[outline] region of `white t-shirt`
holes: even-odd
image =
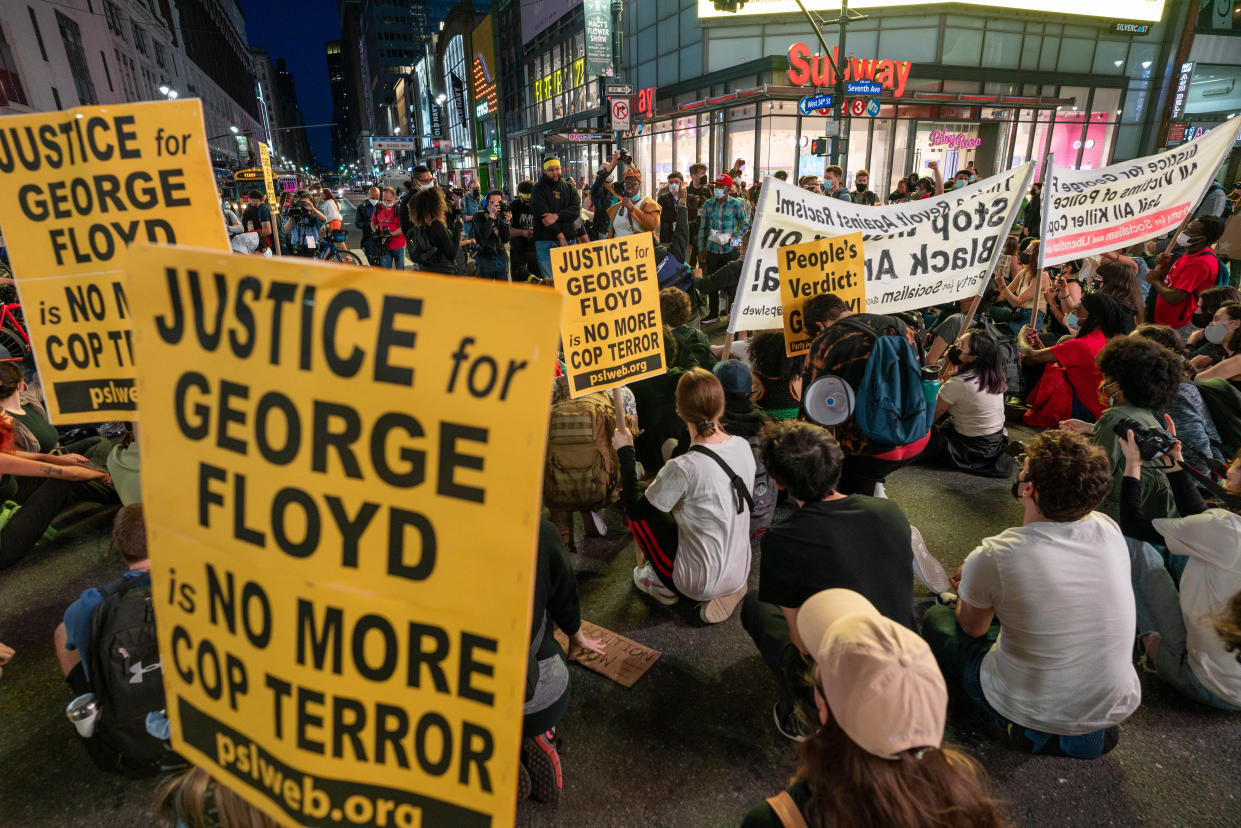
[[[634,204],[631,200],[627,208],[623,211],[619,210],[613,223],[613,235],[617,238],[641,232],[643,230],[631,220],[633,210],[640,209],[641,204]]]
[[[1241,705],[1241,665],[1236,658],[1237,653],[1226,651],[1210,620],[1225,610],[1232,597],[1241,589],[1241,517],[1222,509],[1210,509],[1200,514],[1182,518],[1157,519],[1152,522],[1172,553],[1190,557],[1180,580],[1180,603],[1186,629],[1188,661],[1193,674],[1214,694],[1235,705]]]
[[[960,599],[977,608],[993,607],[1002,626],[1001,635],[981,664],[981,685],[987,701],[1004,717],[1026,727],[1061,735],[1079,735],[1120,723],[1138,707],[1142,691],[1131,659],[1137,620],[1128,547],[1116,522],[1095,511],[1079,521],[1065,523],[1042,521],[1011,529],[985,540],[965,560],[959,592]]]
[[[334,199],[325,199],[320,205],[321,212],[324,214],[326,221],[342,220],[342,215]]]
[[[1005,412],[1003,394],[990,394],[982,391],[974,377],[953,376],[940,387],[939,398],[949,403],[952,425],[955,431],[966,437],[979,437],[993,434],[1002,430],[1005,422]]]
[[[678,526],[678,548],[674,563],[673,577],[678,590],[691,599],[703,601],[736,592],[748,578],[751,557],[749,509],[745,508],[738,515],[731,480],[713,459],[692,450],[667,462],[645,493],[646,499],[659,510],[671,513]],[[752,492],[756,467],[750,445],[744,438],[733,436],[724,443],[705,446],[724,460]]]

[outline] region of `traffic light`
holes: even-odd
[[[828,154],[828,139],[825,137],[821,138],[816,138],[811,140],[811,153],[816,156],[824,156]]]

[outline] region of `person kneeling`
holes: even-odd
[[[1023,525],[982,541],[953,578],[959,598],[955,608],[934,605],[925,613],[922,631],[945,674],[953,676],[990,721],[1005,731],[1012,746],[1036,753],[1094,759],[1112,749],[1119,740],[1119,725],[1140,705],[1140,686],[1131,658],[1136,617],[1127,545],[1116,522],[1095,510],[1112,484],[1108,458],[1082,436],[1054,429],[1041,434],[1027,445],[1027,458],[1013,490],[1024,508]]]

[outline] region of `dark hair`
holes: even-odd
[[[148,557],[143,508],[142,503],[132,503],[122,507],[115,516],[112,537],[112,542],[127,563],[132,564],[142,561]]]
[[[1145,303],[1142,298],[1137,274],[1137,270],[1120,261],[1110,261],[1100,265],[1096,270],[1100,280],[1100,285],[1095,293],[1110,296],[1132,311],[1137,324],[1145,322]]]
[[[676,410],[679,417],[688,424],[693,424],[699,435],[706,437],[722,430],[720,421],[725,408],[725,400],[722,386],[714,373],[700,367],[695,367],[681,376],[676,386]]]
[[[421,175],[425,173],[433,173],[429,167],[425,165],[418,165],[413,168],[412,173],[415,176]]]
[[[1198,299],[1198,310],[1209,317],[1214,315],[1219,308],[1229,304],[1236,304],[1241,303],[1241,291],[1229,285],[1223,285],[1209,288],[1200,293]]]
[[[1027,480],[1033,484],[1038,494],[1036,504],[1043,515],[1055,522],[1072,522],[1080,519],[1095,509],[1102,501],[1112,484],[1111,466],[1107,456],[1099,447],[1092,444],[1086,436],[1059,429],[1049,429],[1039,434],[1026,444],[1026,454],[1029,464]]]
[[[788,175],[787,171],[783,170],[779,170],[774,173],[774,177],[782,181],[787,181]]]
[[[676,287],[668,287],[662,289],[659,294],[660,307],[663,323],[672,328],[678,328],[688,323],[692,316],[693,311],[690,299],[686,292]]]
[[[1082,322],[1078,332],[1078,338],[1083,337],[1096,330],[1101,330],[1107,339],[1129,334],[1134,326],[1133,310],[1113,297],[1100,293],[1090,293],[1083,296],[1080,304],[1087,310],[1087,318]]]
[[[805,421],[787,420],[765,424],[760,433],[760,448],[762,460],[770,476],[797,500],[803,502],[819,501],[835,491],[840,479],[843,462],[843,453],[829,431],[817,425]]]
[[[408,206],[409,218],[414,225],[428,227],[434,222],[442,221],[446,208],[446,203],[442,189],[438,187],[430,187],[418,191],[409,199]]]
[[[1005,238],[1005,240],[1003,244],[1002,253],[1006,255],[1015,255],[1018,251],[1019,241],[1018,236],[1010,235]]]
[[[501,189],[490,189],[484,197],[484,203],[488,201],[493,196],[500,196],[503,202],[504,194]]]
[[[251,199],[260,199],[264,196],[260,191],[256,189],[249,190],[248,197]]]
[[[1225,225],[1222,219],[1215,216],[1205,215],[1195,219],[1202,225],[1207,247],[1213,244],[1222,236]]]
[[[694,175],[696,171],[700,171],[705,173],[707,169],[706,165],[700,162],[692,164],[689,168],[690,175]]]
[[[1185,345],[1175,330],[1166,325],[1148,324],[1142,324],[1135,329],[1134,334],[1152,341],[1166,348],[1179,356],[1185,353]]]
[[[1221,344],[1229,354],[1234,354],[1241,350],[1241,327],[1235,328],[1230,334]],[[1230,303],[1221,307],[1231,320],[1241,320],[1241,303]]]
[[[524,194],[528,194],[532,193],[534,183],[531,179],[527,179],[520,182],[517,187],[518,193]]]
[[[1183,378],[1181,362],[1177,355],[1152,340],[1138,337],[1117,337],[1110,340],[1097,355],[1096,364],[1103,375],[1118,384],[1127,402],[1149,410],[1163,409],[1175,398]]]
[[[676,179],[684,184],[684,178],[682,174],[678,171],[674,171],[668,174],[667,179]]]
[[[985,774],[980,765],[962,752],[944,747],[902,752],[895,761],[871,754],[852,741],[832,714],[820,731],[801,744],[801,761],[794,780],[807,783],[811,796],[805,812],[808,824],[817,828],[860,828],[864,826],[902,826],[906,828],[937,828],[950,825],[962,828],[998,828],[1007,824],[997,801],[985,791]]]
[[[971,350],[975,357],[974,361],[964,365],[958,375],[962,380],[972,379],[984,394],[1002,394],[1007,390],[1006,375],[1006,368],[1003,357],[995,338],[984,330],[971,330],[966,334]]]
[[[802,309],[803,325],[805,330],[813,335],[816,324],[821,324],[825,325],[838,319],[848,310],[848,305],[836,295],[831,292],[814,296],[805,302]]]
[[[14,364],[10,362],[0,362],[0,399],[6,399],[18,390],[24,378],[21,370]]]
[[[752,366],[759,375],[771,379],[788,380],[792,375],[792,362],[787,356],[783,330],[766,330],[754,334],[750,340],[748,355]]]
[[[915,187],[923,189],[929,194],[933,194],[935,187],[934,181],[928,177],[922,177],[917,180]]]

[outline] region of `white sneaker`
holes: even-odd
[[[948,574],[940,562],[931,555],[919,530],[911,525],[912,566],[914,575],[930,592],[946,601],[945,595],[949,595],[956,599],[952,592],[952,585]]]
[[[883,481],[875,484],[873,495],[874,497],[886,499],[886,491]]]
[[[675,593],[665,587],[659,579],[648,560],[644,565],[633,568],[633,581],[638,589],[654,598],[662,604],[670,606],[677,603],[678,597]]]
[[[608,531],[608,527],[601,514],[597,512],[589,510],[583,510],[582,514],[587,535],[595,537],[603,537],[607,535]]]

